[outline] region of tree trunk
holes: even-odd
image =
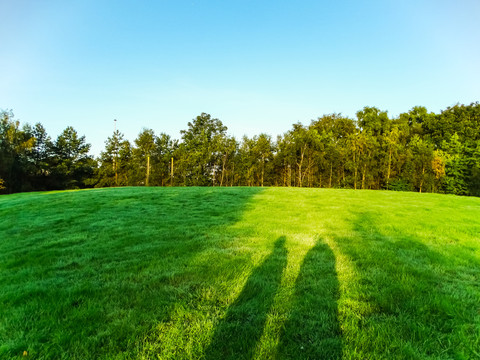
[[[264,173],[265,159],[263,155],[262,158],[262,165],[261,180],[261,187],[265,186],[264,185]]]
[[[172,156],[171,161],[171,186],[173,186],[173,182],[174,166],[174,161]]]
[[[389,182],[391,170],[392,151],[390,148],[389,154],[389,158],[387,172],[387,190],[389,190]]]
[[[225,170],[225,166],[226,160],[227,155],[225,153],[225,155],[222,162],[222,173],[220,183],[220,188],[223,184]]]
[[[362,189],[365,189],[365,185],[366,171],[366,163],[363,168],[362,175]]]
[[[147,155],[147,163],[146,180],[146,186],[149,186],[150,167],[150,157],[151,156]]]
[[[302,187],[303,181],[302,167],[304,158],[304,156],[306,149],[307,145],[306,143],[301,151],[301,158],[299,164],[297,161],[298,171],[298,175],[299,187]]]
[[[332,183],[333,167],[333,162],[331,162],[330,172],[329,183],[329,188],[331,188]]]
[[[115,186],[119,187],[118,186],[118,177],[117,162],[115,158],[114,162],[115,174]]]
[[[357,179],[358,167],[356,161],[356,153],[354,150],[353,156],[354,172],[354,190],[358,189],[357,188]]]
[[[298,165],[297,163],[298,169],[298,181],[299,187],[302,187],[302,160]]]
[[[422,175],[421,180],[419,186],[419,193],[423,192],[422,191],[423,184],[424,180],[425,166],[423,166],[422,169]]]
[[[290,164],[288,167],[288,171],[287,186],[290,187],[291,185],[291,181],[292,175],[291,177],[292,173],[291,175],[292,172]]]

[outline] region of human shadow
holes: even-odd
[[[0,244],[0,282],[2,286],[0,308],[9,316],[5,322],[5,337],[0,336],[0,358],[12,358],[27,349],[36,349],[36,358],[48,358],[50,349],[61,349],[64,358],[105,358],[134,353],[142,342],[157,345],[158,327],[173,319],[177,305],[188,306],[192,297],[198,298],[202,288],[210,279],[211,268],[198,266],[196,257],[206,252],[224,248],[233,241],[235,234],[225,230],[240,221],[261,188],[173,188],[139,187],[135,188],[97,189],[85,191],[33,195],[26,205],[12,203],[0,222],[0,239],[6,233],[9,239]],[[156,347],[147,348],[145,357],[154,357],[160,350]],[[22,334],[34,334],[28,342]],[[7,205],[1,204],[0,211]]]
[[[227,313],[216,328],[210,344],[205,352],[205,359],[249,359],[253,357],[256,345],[262,335],[266,320],[278,289],[280,285],[283,271],[287,263],[287,251],[285,246],[286,238],[282,236],[276,240],[273,251],[250,275],[242,291],[232,305],[228,308]]]
[[[335,268],[335,256],[328,245],[319,240],[315,246],[307,253],[302,264],[295,286],[294,298],[289,315],[282,332],[277,350],[277,358],[282,359],[339,359],[342,354],[342,335],[338,318],[338,309],[339,285]]]
[[[394,232],[386,232],[380,225],[382,220],[379,214],[364,211],[353,214],[354,237],[340,237],[335,239],[340,251],[348,257],[355,268],[357,279],[356,289],[349,293],[350,300],[358,304],[358,310],[351,322],[358,328],[362,329],[363,336],[350,338],[351,345],[361,351],[356,355],[362,358],[380,358],[388,348],[390,358],[418,358],[422,357],[455,358],[474,358],[478,356],[474,343],[478,342],[478,336],[464,330],[478,327],[478,300],[480,293],[474,277],[479,275],[480,265],[477,260],[460,247],[449,253],[442,253],[425,244],[425,238],[401,227]],[[373,336],[377,336],[376,341],[372,342]]]

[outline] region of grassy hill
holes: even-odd
[[[121,188],[66,192],[19,194],[0,197],[0,358],[65,359],[113,358],[118,359],[270,359],[343,359],[399,358],[472,359],[480,356],[480,199],[430,194],[316,189],[266,188]]]

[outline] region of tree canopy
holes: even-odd
[[[11,111],[0,111],[0,192],[9,193],[22,191],[120,186],[283,186],[397,190],[446,193],[480,196],[480,103],[467,105],[455,105],[436,114],[427,111],[425,107],[417,106],[395,118],[390,118],[387,112],[375,107],[365,107],[356,113],[355,119],[336,114],[327,114],[311,121],[309,125],[294,123],[292,128],[275,139],[264,133],[250,137],[245,136],[238,140],[228,134],[222,121],[204,112],[187,124],[187,129],[181,131],[181,139],[174,139],[162,132],[157,135],[153,129],[143,129],[132,143],[117,129],[105,142],[105,148],[97,159],[89,155],[90,145],[72,127],[68,127],[53,141],[41,124],[21,126]]]

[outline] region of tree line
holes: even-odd
[[[41,124],[21,126],[11,111],[0,111],[0,192],[7,193],[30,191],[72,189],[92,187],[137,186],[281,186],[397,190],[480,196],[480,104],[476,102],[469,105],[458,104],[447,108],[438,114],[428,112],[425,107],[415,107],[395,118],[389,118],[387,112],[374,107],[365,107],[356,113],[355,119],[336,114],[323,115],[307,125],[297,123],[289,130],[275,139],[264,133],[250,137],[235,138],[227,133],[227,127],[218,119],[204,112],[188,123],[187,129],[181,131],[181,139],[174,139],[164,133],[157,134],[151,129],[143,129],[132,143],[117,129],[105,142],[105,147],[98,158],[89,155],[90,144],[71,127],[67,127],[56,139],[52,139]]]

